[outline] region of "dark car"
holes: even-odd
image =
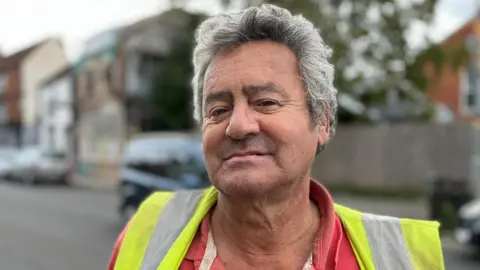
[[[475,199],[462,206],[458,214],[459,220],[459,227],[455,231],[455,239],[460,243],[466,245],[475,247],[480,249],[480,199]]]
[[[196,189],[209,187],[210,183],[206,171],[203,157],[201,141],[191,136],[175,133],[155,133],[153,134],[146,134],[138,136],[130,141],[125,148],[123,165],[120,174],[120,204],[119,208],[121,217],[124,222],[128,221],[132,217],[143,200],[155,191],[172,191],[186,189]]]

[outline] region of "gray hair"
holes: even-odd
[[[205,73],[213,57],[219,52],[231,49],[251,41],[270,40],[284,44],[292,50],[298,59],[298,63],[305,90],[311,118],[314,124],[322,124],[328,114],[330,128],[329,138],[332,138],[335,132],[337,105],[336,95],[337,91],[333,85],[334,71],[333,65],[328,62],[332,51],[324,42],[319,33],[312,23],[300,15],[293,16],[288,10],[272,5],[266,4],[259,7],[251,7],[238,13],[223,14],[212,17],[206,20],[197,28],[195,37],[197,44],[193,53],[194,77],[192,82],[194,94],[194,117],[200,124],[202,120],[202,96]]]

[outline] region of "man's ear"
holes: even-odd
[[[320,153],[324,149],[327,142],[328,142],[329,136],[329,127],[328,125],[326,126],[319,126],[319,129],[317,133],[317,149],[316,154]]]
[[[330,134],[330,125],[329,116],[327,112],[320,124],[318,124],[317,129],[317,154],[321,152],[324,148],[326,143],[328,142]]]

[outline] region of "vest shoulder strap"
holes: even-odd
[[[118,256],[122,261],[117,260],[115,270],[125,270],[178,269],[183,258],[184,257],[202,219],[216,201],[216,196],[217,192],[213,187],[206,190],[184,190],[173,193],[166,193],[158,192],[153,194],[143,203],[134,217],[127,231]]]
[[[146,199],[140,206],[137,212],[130,221],[119,251],[115,265],[115,270],[121,270],[140,269],[147,246],[145,243],[149,243],[154,228],[157,221],[154,217],[159,217],[164,207],[173,195],[175,193],[169,192],[155,192]]]
[[[335,205],[336,211],[343,223],[349,237],[362,269],[444,269],[438,222],[408,219],[402,219],[394,217],[364,213],[343,206]]]

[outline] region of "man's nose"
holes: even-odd
[[[244,105],[246,106],[241,105],[235,107],[230,117],[228,125],[226,129],[226,135],[233,139],[238,140],[243,139],[249,135],[259,133],[259,126],[257,118],[256,120],[255,112],[251,110],[250,106]]]

